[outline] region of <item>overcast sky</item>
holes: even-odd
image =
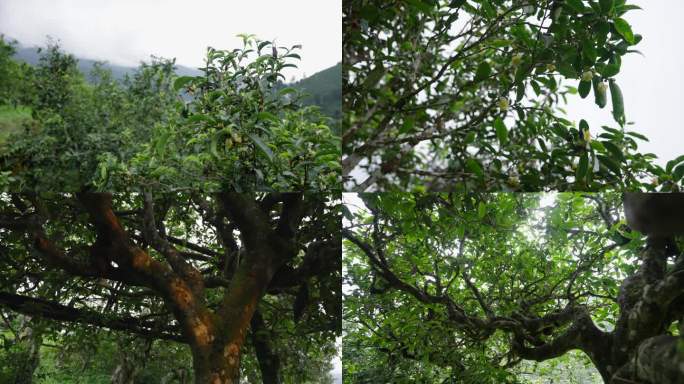
[[[192,1],[166,0],[0,0],[0,31],[28,46],[45,44],[47,35],[60,39],[64,49],[80,57],[109,61],[115,64],[136,66],[141,60],[148,59],[150,54],[169,58],[176,57],[179,64],[195,67],[202,65],[207,45],[220,49],[232,49],[242,46],[237,33],[252,33],[264,40],[276,39],[278,44],[288,46],[302,44],[302,60],[298,70],[287,69],[286,78],[311,75],[341,61],[341,0],[250,0],[242,1],[196,0]]]
[[[615,77],[623,92],[625,101],[625,113],[628,121],[634,121],[634,125],[627,128],[645,134],[651,142],[640,144],[640,151],[655,153],[659,158],[658,163],[663,164],[684,153],[684,78],[682,74],[684,67],[684,57],[682,53],[681,28],[681,16],[684,12],[684,1],[658,0],[634,0],[629,2],[641,6],[643,10],[630,11],[625,16],[632,26],[634,32],[643,35],[643,41],[635,47],[645,55],[630,54],[623,58],[622,71]],[[568,116],[575,121],[585,118],[590,124],[592,132],[598,132],[602,125],[617,127],[612,117],[610,103],[603,109],[598,109],[591,95],[584,99],[573,97],[568,106]]]

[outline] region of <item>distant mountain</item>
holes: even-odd
[[[327,115],[338,121],[341,117],[341,62],[334,66],[326,69],[311,76],[303,79],[291,86],[297,88],[310,95],[305,101],[307,103],[320,106],[322,111]]]
[[[17,45],[16,48],[15,58],[35,66],[38,63],[40,55],[38,52],[38,48],[30,48]],[[105,67],[110,69],[114,78],[119,80],[123,79],[126,74],[132,75],[136,68],[134,67],[117,65],[106,62]],[[78,60],[78,66],[80,71],[87,76],[90,72],[97,61],[91,59],[76,57]],[[184,66],[176,65],[176,73],[181,76],[197,76],[203,73],[197,69]]]
[[[304,98],[304,104],[318,105],[324,114],[331,117],[338,123],[341,118],[341,62],[334,66],[321,71],[311,76],[289,85],[302,91],[309,96]],[[29,64],[34,65],[38,63],[40,55],[37,51],[37,48],[29,48],[16,44],[16,49],[15,58]],[[134,67],[117,65],[109,63],[105,63],[105,67],[111,70],[112,74],[115,79],[123,79],[126,74],[130,75],[137,69]],[[97,61],[95,60],[77,57],[79,70],[87,76]],[[180,76],[198,76],[202,74],[200,70],[184,66],[177,65],[176,73]]]

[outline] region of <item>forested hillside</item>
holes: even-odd
[[[307,103],[320,106],[323,112],[327,115],[332,117],[337,120],[341,118],[341,62],[334,66],[317,73],[294,84],[295,87],[300,89],[311,96],[304,99]]]
[[[31,65],[36,65],[39,63],[40,55],[42,50],[38,47],[26,47],[20,44],[15,47],[16,51],[13,58]],[[105,67],[111,71],[113,79],[122,80],[127,75],[133,75],[136,70],[136,67],[118,65],[106,62]],[[91,59],[81,57],[77,57],[79,71],[85,75],[88,75],[92,70],[98,61]],[[201,71],[190,67],[180,65],[176,65],[176,73],[180,76],[197,76],[201,74]]]
[[[307,105],[316,105],[320,107],[323,113],[338,122],[341,117],[341,62],[334,66],[323,70],[292,84],[292,86],[305,92],[303,102]],[[32,65],[38,65],[40,54],[37,48],[30,48],[18,44],[14,58]],[[121,80],[127,75],[131,76],[136,72],[136,67],[118,65],[107,62],[103,67],[110,70],[114,79]],[[87,76],[98,61],[77,56],[79,71]],[[203,73],[198,69],[176,64],[175,71],[178,76],[198,76]]]

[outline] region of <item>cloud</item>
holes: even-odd
[[[45,45],[47,34],[60,40],[64,49],[80,57],[109,61],[114,64],[134,65],[152,55],[177,58],[179,64],[197,67],[202,65],[207,45],[220,49],[232,49],[241,46],[241,40],[235,36],[239,33],[252,33],[263,39],[275,39],[279,45],[302,45],[300,69],[287,71],[286,76],[309,75],[333,65],[341,60],[341,0],[301,0],[294,2],[274,0],[227,1],[209,0],[197,0],[191,3],[179,0],[111,0],[101,1],[77,0],[3,0],[0,4],[0,32],[17,39],[24,45]]]

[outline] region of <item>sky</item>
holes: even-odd
[[[65,50],[80,57],[108,61],[113,64],[137,66],[140,61],[148,59],[151,54],[167,58],[176,57],[178,64],[193,67],[202,65],[207,45],[219,49],[231,49],[241,47],[242,43],[237,34],[242,33],[256,34],[261,40],[274,40],[282,46],[302,45],[300,69],[286,69],[286,79],[309,76],[341,61],[342,28],[341,0],[255,0],[243,1],[195,0],[191,2],[174,0],[0,0],[0,32],[17,40],[25,46],[45,45],[47,35],[60,40]]]
[[[633,32],[643,35],[643,41],[635,47],[644,55],[628,54],[623,60],[621,73],[616,76],[616,80],[623,93],[627,120],[635,123],[627,129],[644,134],[651,140],[646,143],[640,143],[639,150],[643,153],[653,153],[659,156],[658,163],[663,164],[684,153],[684,76],[681,72],[684,68],[684,58],[681,47],[681,16],[684,12],[684,2],[667,0],[633,0],[628,3],[639,5],[643,10],[630,11],[624,17],[632,26]],[[574,97],[570,99],[567,110],[569,118],[578,122],[581,118],[585,118],[589,123],[593,133],[600,131],[602,125],[613,127],[618,126],[612,119],[610,102],[604,109],[598,109],[591,95],[584,99]]]

